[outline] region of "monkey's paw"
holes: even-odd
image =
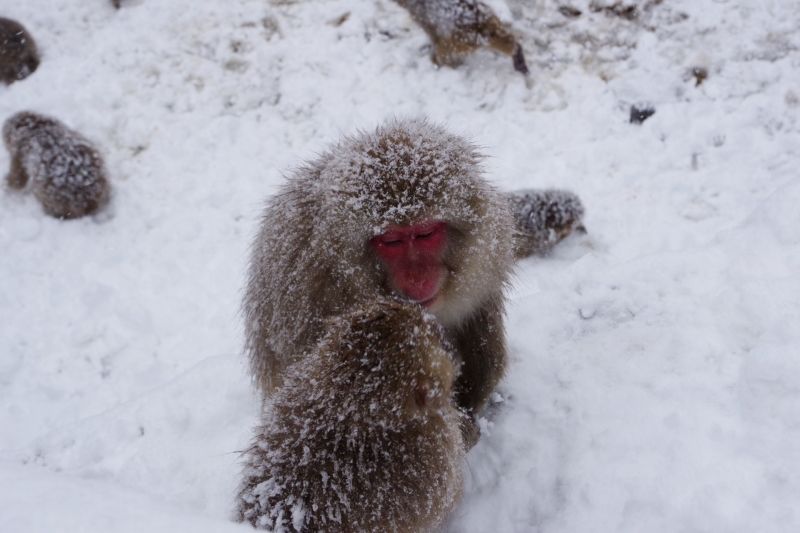
[[[462,410],[459,422],[465,451],[469,451],[478,441],[481,435],[481,430],[473,413],[469,412],[463,412]]]

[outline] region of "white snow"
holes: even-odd
[[[575,190],[586,204],[588,235],[561,243],[549,257],[524,260],[518,269],[508,315],[511,367],[497,400],[484,417],[484,437],[468,456],[467,484],[462,503],[446,528],[453,532],[800,532],[800,4],[796,0],[640,1],[642,15],[634,22],[588,10],[589,0],[572,2],[584,13],[575,20],[563,16],[555,0],[505,0],[531,67],[531,84],[512,69],[510,58],[479,52],[458,70],[435,68],[428,59],[427,36],[390,0],[243,0],[215,2],[137,0],[117,11],[105,0],[0,0],[0,14],[21,21],[37,40],[43,56],[40,68],[26,80],[0,89],[0,121],[25,108],[53,115],[97,144],[105,156],[114,192],[110,209],[93,218],[62,222],[46,217],[33,197],[3,190],[0,206],[0,532],[249,531],[229,521],[240,470],[239,457],[257,420],[258,402],[246,375],[239,307],[248,249],[264,199],[280,185],[283,173],[345,134],[375,125],[388,117],[425,115],[476,141],[488,155],[487,176],[504,189],[557,187]],[[657,112],[641,125],[628,124],[629,106],[651,104]],[[708,69],[709,79],[697,87],[689,72],[699,66]],[[10,162],[0,149],[0,169]]]

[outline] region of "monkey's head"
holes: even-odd
[[[385,421],[393,419],[406,420],[441,415],[447,416],[453,412],[453,385],[457,372],[451,354],[445,347],[440,323],[419,306],[395,300],[381,300],[359,307],[351,313],[332,319],[321,351],[333,358],[336,371],[330,375],[344,389],[336,393],[337,397],[363,404],[357,411],[366,416],[373,415]]]
[[[3,126],[2,133],[3,139],[6,145],[10,148],[19,144],[19,142],[33,134],[38,127],[54,124],[52,120],[33,112],[27,111],[22,111],[16,113],[7,119]]]
[[[31,74],[39,65],[39,59],[36,45],[32,38],[19,23],[10,19],[0,17],[0,66],[11,66],[13,70],[13,78],[20,80]]]
[[[340,243],[335,271],[351,278],[354,287],[378,287],[383,294],[389,293],[422,305],[448,326],[458,324],[486,299],[501,291],[510,270],[512,220],[507,204],[482,177],[481,158],[474,147],[465,140],[423,120],[392,121],[374,133],[347,140],[334,150],[316,184],[323,196],[323,216],[329,217],[328,236],[331,243]],[[363,271],[351,269],[358,264],[367,265]]]
[[[486,306],[502,307],[503,293],[512,265],[513,220],[510,202],[482,178],[481,157],[470,142],[424,120],[393,120],[371,132],[344,139],[287,178],[280,192],[270,199],[255,243],[244,307],[253,373],[269,392],[279,385],[282,371],[299,357],[297,348],[313,345],[325,332],[325,319],[381,298],[396,297],[422,305],[450,329],[458,328]]]

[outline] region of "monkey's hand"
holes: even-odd
[[[558,243],[573,232],[587,232],[582,222],[584,207],[577,195],[566,190],[546,189],[544,190],[525,190],[515,191],[509,194],[515,221],[514,253],[518,259],[549,251]]]
[[[522,74],[527,76],[529,74],[529,70],[526,63],[523,50],[520,44],[516,44],[512,57],[514,69]]]
[[[477,444],[481,434],[481,431],[473,412],[460,410],[460,419],[459,423],[462,434],[462,438],[464,443],[464,449],[468,451]]]

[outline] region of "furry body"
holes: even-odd
[[[524,74],[528,73],[522,48],[507,25],[502,22],[485,3],[476,0],[396,0],[398,4],[406,8],[414,19],[425,31],[431,39],[433,47],[432,59],[436,64],[454,67],[462,63],[465,57],[480,47],[487,46],[512,57],[515,69]]]
[[[445,334],[462,365],[456,385],[457,404],[470,413],[482,408],[504,371],[507,358],[503,325],[504,289],[512,268],[513,221],[509,201],[482,178],[479,153],[465,140],[423,120],[392,121],[374,131],[343,140],[293,173],[268,203],[253,248],[244,303],[247,346],[254,378],[268,396],[279,388],[290,365],[303,358],[315,356],[312,348],[323,335],[325,320],[392,294],[385,272],[368,247],[369,240],[390,225],[406,225],[419,220],[440,220],[448,222],[448,246],[443,260],[449,271],[443,292],[445,304],[433,313],[445,327]]]
[[[267,408],[264,421],[246,455],[244,478],[237,500],[237,519],[270,531],[347,532],[424,532],[440,523],[455,504],[461,492],[464,448],[458,423],[460,416],[450,397],[456,367],[443,347],[436,320],[416,305],[380,300],[331,321],[322,342],[290,370]]]
[[[109,195],[109,185],[101,156],[89,141],[57,120],[52,118],[30,112],[20,112],[9,118],[3,126],[3,138],[11,157],[11,167],[6,179],[11,188],[22,189],[29,184],[35,196],[41,203],[46,213],[57,218],[76,218],[93,213],[107,202]]]
[[[524,190],[516,191],[509,196],[517,230],[514,249],[517,259],[548,251],[559,242],[575,231],[586,232],[583,223],[584,207],[578,196],[568,191],[552,189],[545,190]]]

